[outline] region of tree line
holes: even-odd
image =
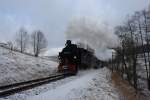
[[[23,27],[22,27],[16,32],[15,37],[15,43],[9,41],[7,44],[8,44],[8,45],[11,50],[16,50],[16,49],[20,51],[22,53],[28,52],[26,51],[28,50],[32,50],[32,54],[37,57],[39,56],[39,54],[45,51],[48,45],[47,39],[45,37],[44,33],[42,31],[38,30],[33,31],[30,35],[29,32]]]
[[[139,66],[141,67],[145,67],[146,71],[146,77],[145,75],[147,82],[148,90],[150,90],[150,7],[146,8],[148,9],[144,9],[141,11],[137,11],[130,15],[123,24],[116,27],[115,30],[115,34],[118,35],[119,39],[119,46],[115,48],[115,53],[111,56],[113,57],[112,62],[112,70],[117,70],[124,79],[126,75],[126,78],[131,85],[133,85],[136,90],[138,89],[138,79],[140,76],[139,77],[137,71],[138,61],[138,57],[141,55],[143,56],[141,56],[144,60],[144,66]],[[140,49],[142,50],[142,54],[140,54],[139,53],[137,48],[138,48],[141,47]]]

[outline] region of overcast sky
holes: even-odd
[[[101,21],[108,23],[108,24],[113,26],[118,24],[123,21],[127,14],[131,14],[135,11],[142,10],[143,8],[147,8],[150,3],[150,0],[0,0],[0,39],[1,41],[8,40],[12,39],[16,31],[17,31],[19,27],[24,26],[29,30],[31,31],[35,29],[40,29],[45,33],[49,43],[49,48],[58,48],[64,45],[65,39],[65,35],[64,33],[66,29],[68,22],[73,18],[78,17],[82,17],[84,16],[94,18]]]

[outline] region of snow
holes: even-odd
[[[27,100],[119,100],[119,97],[117,91],[113,87],[109,79],[110,79],[110,77],[108,69],[104,68],[103,69],[92,71],[85,75],[81,76],[81,77],[67,83],[59,86],[54,89],[52,89],[48,91],[32,97],[27,98]]]
[[[49,84],[44,84],[38,87],[35,87],[35,88],[20,92],[10,96],[3,98],[6,100],[25,100],[30,96],[34,96],[48,91],[56,88],[57,87],[67,83],[75,79],[79,78],[84,75],[92,71],[90,70],[86,70],[84,71],[79,71],[79,73],[75,76],[67,77],[64,79],[59,80],[54,82],[50,82]]]
[[[48,76],[51,74],[56,72],[57,66],[58,64],[55,62],[40,58],[38,58],[31,56],[25,55],[17,52],[13,52],[4,48],[0,47],[0,86],[9,84],[17,82],[25,81],[33,79],[35,79]]]
[[[120,100],[120,97],[117,90],[113,87],[112,82],[111,84],[110,71],[106,68],[101,68],[103,69],[98,69],[96,70],[92,69],[83,71],[79,71],[79,73],[75,76],[68,77],[57,81],[48,83],[35,88],[20,92],[10,96],[2,98],[0,98],[0,100]],[[0,48],[0,85],[5,85],[17,82],[29,80],[48,76],[51,74],[56,72],[57,67],[58,63],[51,61],[47,59],[37,58],[19,53],[10,51],[1,47]]]

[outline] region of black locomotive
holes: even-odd
[[[64,47],[61,53],[60,51],[58,58],[59,58],[58,72],[68,72],[72,74],[77,74],[79,68],[80,69],[95,68],[97,68],[100,64],[100,60],[98,59],[96,59],[98,58],[94,56],[94,50],[92,49],[88,46],[86,46],[86,48],[82,45],[84,44],[73,44],[72,45],[71,40],[67,40],[66,45],[65,49]]]

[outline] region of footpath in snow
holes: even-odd
[[[119,94],[118,94],[116,89],[114,88],[113,87],[110,80],[110,73],[108,69],[106,68],[102,68],[104,69],[100,69],[93,71],[92,71],[82,76],[81,77],[64,84],[59,86],[54,89],[52,89],[48,91],[32,97],[28,97],[27,100],[119,100]]]

